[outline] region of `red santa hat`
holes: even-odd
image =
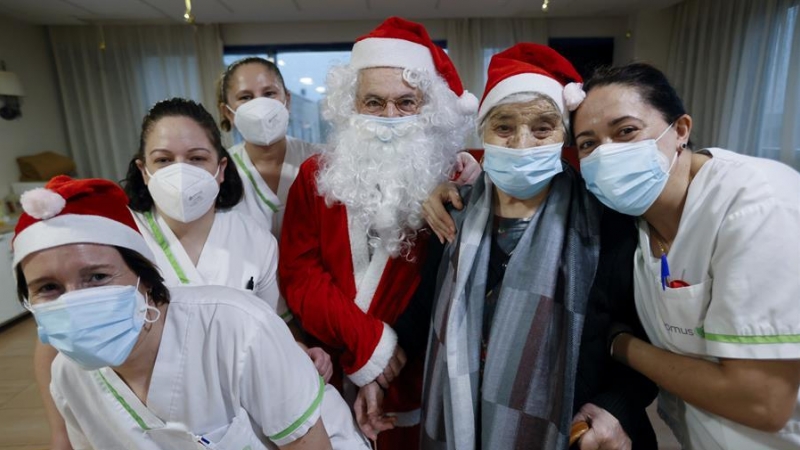
[[[464,89],[454,65],[446,53],[432,41],[424,27],[420,24],[397,17],[390,17],[370,33],[357,39],[352,50],[350,66],[357,70],[376,67],[388,67],[418,69],[441,76],[458,98],[458,108],[464,114],[474,114],[478,106],[477,98]]]
[[[581,102],[585,96],[582,87],[582,79],[570,62],[556,51],[548,46],[531,43],[520,43],[492,57],[488,71],[488,78],[477,119],[481,121],[492,108],[509,95],[526,92],[540,93],[552,98],[566,120],[568,119],[568,111],[573,111]]]
[[[20,199],[24,212],[19,219],[12,244],[14,254],[13,263],[14,267],[28,255],[43,250],[64,245],[81,243],[100,244],[126,248],[137,252],[151,261],[155,261],[154,255],[140,233],[128,206],[128,198],[122,189],[111,181],[100,179],[74,180],[67,176],[62,175],[54,178],[44,187],[25,192]]]

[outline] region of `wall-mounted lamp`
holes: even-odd
[[[4,61],[0,61],[0,105],[0,118],[8,120],[12,120],[21,116],[21,98],[24,94],[20,81],[16,74],[12,72],[6,71],[5,65]]]

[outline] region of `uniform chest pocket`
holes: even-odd
[[[258,437],[253,429],[247,412],[241,407],[229,426],[222,427],[210,433],[203,435],[205,439],[210,442],[207,447],[216,450],[266,450],[269,448]]]
[[[712,279],[709,279],[698,284],[679,288],[668,288],[664,290],[659,290],[660,296],[657,303],[657,308],[661,328],[660,333],[669,349],[677,352],[701,355],[706,355],[705,342],[698,332],[698,328],[702,327],[711,298]]]

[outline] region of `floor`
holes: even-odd
[[[34,378],[32,358],[36,334],[35,323],[32,318],[27,318],[0,331],[0,437],[0,448],[6,450],[43,450],[48,448],[49,432],[43,408]]]
[[[43,408],[34,379],[32,357],[36,337],[35,324],[32,318],[26,318],[0,331],[0,438],[0,450],[47,450],[49,432]],[[655,404],[649,408],[658,437],[660,450],[679,450],[680,448],[668,428],[655,414]]]

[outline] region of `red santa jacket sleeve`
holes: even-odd
[[[326,344],[344,351],[340,360],[344,370],[355,384],[361,386],[374,380],[385,368],[395,349],[397,340],[395,332],[384,322],[362,311],[355,303],[355,287],[345,211],[335,211],[343,206],[327,207],[317,192],[315,177],[318,165],[316,158],[312,157],[304,163],[288,194],[280,246],[279,267],[279,285],[290,309],[301,321],[304,329]]]

